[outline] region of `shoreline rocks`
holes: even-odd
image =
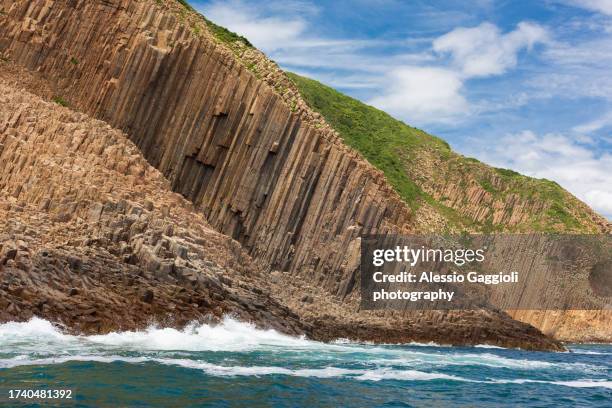
[[[123,133],[107,125],[16,88],[2,76],[10,72],[5,70],[0,76],[0,143],[4,146],[0,157],[0,234],[0,321],[25,320],[37,316],[61,324],[75,333],[103,333],[111,331],[143,329],[154,322],[163,326],[181,327],[193,321],[214,322],[227,315],[287,334],[300,335],[323,341],[344,337],[362,341],[403,342],[432,340],[456,344],[494,341],[493,332],[504,345],[557,351],[562,346],[530,327],[495,314],[460,320],[423,318],[422,322],[374,315],[357,324],[355,319],[363,319],[350,301],[334,304],[336,298],[306,288],[306,301],[279,287],[290,274],[282,273],[272,274],[254,262],[248,252],[234,240],[214,230],[188,200],[171,191],[168,181],[144,159]],[[492,329],[484,337],[476,333],[486,325]],[[399,329],[385,327],[391,320]]]

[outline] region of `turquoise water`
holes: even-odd
[[[67,336],[44,320],[34,319],[26,323],[7,323],[0,326],[0,406],[45,406],[53,401],[9,400],[9,389],[71,389],[74,399],[54,403],[72,406],[186,406],[253,407],[338,406],[359,407],[374,406],[397,407],[463,406],[478,407],[612,406],[612,345],[571,346],[572,353],[529,352],[483,347],[463,348],[428,345],[383,346],[342,342],[326,344],[285,336],[273,331],[258,330],[247,324],[228,319],[218,326],[192,326],[182,331],[152,328],[142,332],[126,332],[97,336]]]

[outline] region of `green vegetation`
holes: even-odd
[[[429,135],[418,129],[409,126],[393,118],[386,113],[343,94],[318,82],[292,73],[287,74],[297,86],[304,100],[316,111],[322,114],[330,125],[337,130],[347,144],[357,150],[372,164],[383,171],[390,183],[402,198],[413,208],[418,207],[426,195],[407,174],[405,170],[403,156],[410,156],[416,148],[423,147],[431,148],[443,152],[451,152],[447,142]]]
[[[521,177],[523,176],[519,173],[515,171],[509,169],[499,168],[495,168],[495,171],[502,176],[507,177]]]
[[[209,29],[214,36],[219,40],[224,43],[230,44],[240,41],[249,47],[254,47],[246,38],[235,33],[229,30],[224,27],[218,25],[207,19],[203,17]]]
[[[345,143],[356,150],[373,165],[382,171],[390,184],[411,209],[417,210],[422,206],[428,207],[444,219],[451,230],[465,230],[485,232],[508,231],[522,232],[539,231],[593,232],[596,228],[591,213],[576,199],[554,182],[524,176],[512,170],[491,167],[473,158],[468,158],[453,152],[447,142],[392,117],[384,112],[341,93],[314,80],[291,73],[286,74],[294,82],[305,102],[315,111],[321,114],[343,139]],[[194,11],[185,0],[176,0],[185,6],[185,17],[191,11],[204,20],[210,33],[219,41],[225,44],[239,56],[242,49],[235,44],[239,41],[249,47],[253,46],[246,38],[214,23]],[[259,78],[263,75],[254,62],[250,61],[245,66]],[[281,96],[289,90],[278,84],[275,89]],[[297,103],[289,102],[291,111],[297,111]],[[197,35],[201,27],[198,22],[192,29]],[[489,194],[482,196],[479,192],[480,188]]]
[[[178,2],[190,11],[195,11],[191,5],[185,0],[177,0]]]
[[[56,96],[52,98],[52,101],[56,103],[61,106],[68,107],[69,105],[69,104],[65,99],[60,96]]]
[[[78,65],[79,61],[75,58],[73,56],[70,60],[71,64],[76,65]]]
[[[492,194],[496,194],[497,192],[497,190],[496,190],[488,179],[484,178],[484,179],[479,180],[479,183],[484,190]]]
[[[544,203],[544,210],[528,214],[528,219],[509,229],[517,231],[589,231],[585,223],[591,218],[578,206],[579,202],[552,181],[527,177],[512,170],[487,166],[476,159],[464,157],[453,152],[445,141],[406,124],[377,109],[345,95],[314,80],[291,73],[286,73],[296,85],[306,103],[314,110],[320,113],[339,134],[347,144],[358,151],[374,166],[383,171],[389,182],[407,204],[414,210],[425,202],[446,219],[450,226],[484,232],[508,230],[506,225],[493,224],[492,211],[483,222],[478,222],[464,215],[463,207],[468,205],[467,196],[462,197],[463,202],[450,207],[444,204],[450,201],[447,196],[437,200],[422,189],[426,187],[436,190],[436,184],[455,183],[464,191],[474,185],[478,185],[502,205],[513,196],[518,196],[524,205],[540,202]],[[434,164],[435,168],[427,173],[428,179],[420,181],[422,188],[416,183],[414,175],[422,175],[427,171],[418,167],[424,160]]]
[[[240,41],[249,47],[254,47],[248,40],[248,39],[231,31],[224,27],[220,26],[209,20],[204,16],[199,13],[185,0],[175,0],[179,3],[188,11],[193,13],[204,20],[208,28],[215,38],[226,44],[233,44],[237,41]],[[201,31],[201,27],[196,24],[191,27],[194,34],[199,35]],[[163,0],[156,0],[159,5],[163,4]],[[182,15],[183,19],[186,15]]]

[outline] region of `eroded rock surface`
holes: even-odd
[[[303,334],[305,328],[291,311],[271,298],[261,271],[237,242],[213,230],[186,199],[170,191],[168,183],[158,171],[151,167],[125,135],[105,124],[38,98],[0,80],[0,271],[0,321],[24,320],[36,315],[60,322],[74,330],[89,332],[139,328],[154,322],[179,327],[193,320],[215,320],[227,314],[293,334]]]
[[[28,90],[68,105],[121,130],[170,183],[166,186],[188,199],[189,215],[203,214],[213,228],[236,239],[250,258],[248,270],[220,265],[244,279],[260,279],[251,270],[264,274],[264,282],[276,270],[288,284],[273,288],[273,296],[299,314],[304,313],[303,323],[328,321],[329,333],[346,333],[344,328],[361,321],[371,334],[374,327],[387,327],[390,338],[413,339],[417,322],[440,331],[437,323],[448,325],[446,342],[476,343],[490,341],[494,336],[481,333],[492,328],[502,339],[514,339],[524,347],[554,348],[559,347],[527,325],[518,324],[499,312],[402,315],[360,317],[356,303],[358,270],[354,261],[362,233],[391,231],[406,232],[415,230],[413,215],[386,182],[383,174],[342,143],[339,137],[277,80],[278,71],[257,71],[243,61],[261,65],[260,54],[246,49],[243,60],[194,22],[194,17],[172,1],[135,0],[19,1],[0,0],[0,55],[13,64],[27,68],[37,76]],[[112,200],[119,209],[118,224],[128,223],[115,238],[115,227],[102,231],[105,241],[99,245],[114,256],[127,256],[129,267],[169,271],[165,260],[173,245],[184,245],[189,240],[164,235],[157,240],[158,230],[144,231],[123,242],[132,210],[129,203],[125,214],[120,200],[136,201],[118,196]],[[53,207],[62,199],[47,191],[50,215],[58,208],[69,224],[96,214],[101,205],[103,220],[108,200],[88,198],[92,206],[82,206],[79,200],[69,198],[65,207]],[[19,187],[20,164],[2,177],[12,178],[5,185],[17,201],[9,205],[43,208],[42,193],[27,193],[29,184]],[[302,282],[309,282],[298,299],[319,296],[329,300],[329,308],[311,312],[307,301],[298,303],[288,288],[300,287]],[[137,206],[164,215],[163,204],[168,198],[148,198],[153,207],[142,200]],[[95,180],[106,194],[116,193],[115,187],[92,172],[81,180]],[[71,176],[56,175],[57,182],[74,194],[78,189]],[[107,164],[122,162],[120,171],[137,171],[123,160],[108,158]],[[193,267],[185,264],[173,261],[172,271]],[[7,140],[17,132],[6,125]],[[148,291],[140,297],[145,304],[152,297]],[[253,317],[247,306],[234,308]],[[419,339],[435,335],[428,328]],[[135,187],[128,184],[126,195]],[[104,154],[105,148],[91,155]]]
[[[215,321],[227,314],[290,334],[305,334],[314,339],[327,340],[339,338],[385,342],[434,341],[456,344],[489,343],[535,349],[560,349],[560,345],[530,326],[514,321],[503,313],[491,311],[415,314],[410,317],[371,313],[357,313],[357,296],[340,300],[324,290],[291,278],[289,274],[262,270],[238,242],[211,229],[202,215],[183,197],[171,191],[165,178],[150,166],[124,134],[106,124],[39,98],[0,79],[0,192],[0,321],[24,320],[36,315],[58,322],[77,332],[100,332],[140,328],[152,323],[180,327],[192,321]]]
[[[213,40],[206,30],[196,34],[189,18],[153,0],[63,1],[37,1],[3,1],[5,13],[0,16],[0,52],[13,62],[38,73],[47,80],[53,93],[73,107],[121,129],[140,149],[147,160],[170,180],[173,189],[192,201],[214,228],[238,240],[260,265],[314,280],[334,294],[349,286],[357,270],[343,268],[360,235],[371,231],[410,230],[410,211],[386,182],[383,174],[342,143],[336,133],[314,121],[311,112],[291,107],[277,90],[244,65],[227,47]]]

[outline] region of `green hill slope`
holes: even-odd
[[[308,109],[319,113],[327,124],[336,130],[347,144],[359,152],[371,163],[383,172],[391,185],[414,212],[415,228],[422,231],[525,232],[533,231],[594,233],[610,230],[610,223],[553,181],[528,177],[507,169],[495,168],[453,152],[445,141],[406,124],[375,108],[358,101],[314,80],[283,71],[243,37],[215,24],[197,12],[184,0],[155,0],[174,10],[180,19],[188,20],[194,33],[200,35],[206,30],[221,44],[231,50],[248,69],[275,89],[296,112],[302,110],[304,101]],[[316,126],[326,126],[315,119]]]
[[[459,229],[483,232],[500,231],[557,231],[590,232],[600,231],[605,221],[583,203],[552,181],[527,177],[510,170],[490,167],[474,159],[465,157],[452,151],[446,142],[419,129],[414,128],[377,109],[345,95],[314,80],[291,73],[287,73],[308,105],[323,116],[326,120],[342,137],[346,143],[358,151],[375,166],[384,172],[390,183],[418,216],[428,218],[438,229],[455,230]],[[423,220],[422,225],[427,230],[427,220]]]

